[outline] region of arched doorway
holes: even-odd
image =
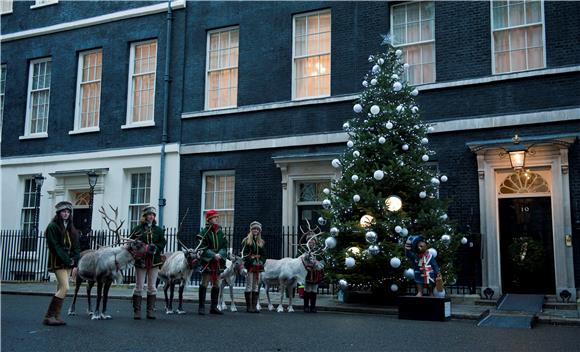
[[[555,294],[554,258],[551,193],[549,184],[546,179],[549,175],[549,170],[544,171],[530,171],[511,173],[504,178],[498,177],[498,207],[501,278],[504,293],[532,293]]]

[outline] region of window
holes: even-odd
[[[293,63],[293,99],[299,99],[330,96],[331,58],[331,12],[327,10],[318,12],[294,16]]]
[[[391,16],[391,32],[393,36],[393,45],[400,48],[403,52],[403,60],[410,65],[405,74],[405,78],[410,84],[415,85],[435,82],[435,30],[434,1],[428,2],[415,2],[398,5],[392,7]]]
[[[26,126],[25,135],[46,134],[48,125],[50,98],[51,68],[51,58],[35,60],[30,63],[28,91]]]
[[[138,173],[133,173],[130,175],[131,181],[131,186],[129,208],[129,229],[132,229],[140,223],[142,209],[146,206],[150,205],[151,172],[140,172]]]
[[[239,41],[239,27],[212,31],[208,33],[207,71],[206,78],[206,109],[212,109],[232,107],[237,107],[238,67]]]
[[[6,65],[1,65],[0,68],[0,128],[2,125],[3,117],[4,105],[5,95],[6,75]]]
[[[323,209],[322,205],[322,201],[329,197],[322,192],[326,188],[330,189],[331,185],[330,181],[305,181],[298,184],[296,201],[299,231],[300,227],[305,231],[308,227],[308,223],[313,228],[318,225],[323,231],[327,231],[329,228],[329,223],[319,223],[318,219],[322,216]]]
[[[543,16],[543,5],[541,1],[492,1],[492,25],[493,69],[495,74],[528,70],[545,67],[544,53]]]
[[[0,0],[0,15],[3,14],[8,14],[13,12],[13,0]]]
[[[21,223],[22,235],[20,249],[22,251],[36,251],[36,235],[35,220],[37,199],[36,190],[36,183],[34,178],[25,179],[24,197],[21,214]]]
[[[81,130],[99,127],[100,107],[101,81],[102,67],[102,50],[97,50],[80,54],[79,59],[77,81],[77,97],[75,117],[75,130]]]
[[[56,4],[58,3],[58,0],[35,0],[35,4],[30,7],[31,8],[43,7],[44,6]]]
[[[218,211],[221,215],[220,225],[225,228],[232,228],[234,224],[234,205],[235,183],[235,176],[233,172],[227,172],[219,172],[205,173],[203,179],[202,219],[201,224],[205,224],[205,213],[207,210],[214,209]]]
[[[135,124],[150,125],[154,120],[154,110],[156,71],[157,41],[147,41],[149,42],[136,43],[132,44],[131,48],[128,103],[128,108],[127,125]]]

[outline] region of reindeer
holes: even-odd
[[[106,313],[109,289],[113,281],[122,282],[122,269],[133,263],[136,258],[143,257],[146,253],[146,246],[140,241],[121,237],[119,233],[120,228],[123,226],[124,220],[118,223],[118,208],[114,208],[109,205],[115,215],[114,219],[110,217],[102,206],[99,210],[110,231],[116,234],[117,238],[117,243],[121,246],[109,247],[102,247],[97,250],[90,250],[84,251],[78,264],[78,268],[76,278],[76,286],[72,304],[68,312],[69,315],[75,315],[75,306],[78,292],[83,281],[88,281],[87,291],[88,301],[88,312],[92,320],[111,319],[111,316]],[[97,297],[96,310],[92,313],[90,292],[95,283],[97,283]],[[98,310],[102,299],[103,303],[102,311]]]
[[[244,262],[241,256],[234,255],[230,255],[230,259],[226,259],[226,268],[220,276],[221,281],[220,286],[218,305],[218,308],[222,311],[226,310],[227,306],[224,299],[224,290],[226,285],[229,286],[230,296],[231,301],[230,310],[232,312],[238,312],[234,301],[233,288],[237,276],[240,275],[247,276],[247,271],[244,266]]]
[[[320,252],[313,252],[307,239],[307,243],[302,245],[305,249],[304,253],[296,258],[291,258],[287,257],[279,260],[267,259],[264,266],[264,271],[261,276],[261,282],[264,286],[268,302],[268,310],[272,311],[274,308],[271,302],[269,292],[269,287],[278,284],[280,295],[280,303],[276,309],[279,313],[284,311],[283,300],[285,291],[289,301],[287,311],[294,312],[292,304],[292,292],[297,283],[304,283],[307,275],[307,266],[313,266],[316,270],[320,270],[324,267],[323,263],[317,260],[316,256]],[[321,232],[315,233],[316,229],[311,229],[308,223],[309,231],[304,233],[302,237],[309,233],[313,234],[312,240],[321,234]],[[261,309],[258,296],[257,310]]]

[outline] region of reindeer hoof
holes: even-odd
[[[91,317],[91,320],[99,320],[102,318],[98,315],[93,314]]]
[[[261,311],[261,307],[260,304],[257,304],[256,307],[256,311],[259,311],[257,312]]]
[[[178,308],[176,312],[178,315],[182,315],[186,314],[186,311],[179,309]]]
[[[112,319],[112,316],[103,314],[101,317],[101,319],[105,320],[109,320]]]
[[[279,305],[277,309],[278,314],[279,313],[284,312],[284,307],[281,305]]]
[[[230,309],[232,313],[233,312],[237,312],[238,311],[236,306],[232,305]]]
[[[274,309],[273,305],[268,305],[268,309],[269,311],[273,311]]]
[[[287,310],[290,314],[291,313],[295,311],[294,310],[292,306],[289,306]]]
[[[92,311],[87,311],[87,315],[90,317],[92,317],[94,314],[94,312]]]
[[[70,310],[69,308],[68,315],[71,316],[76,316],[76,312],[74,310]]]
[[[166,313],[167,315],[171,315],[174,314],[174,311],[169,309],[166,309]]]

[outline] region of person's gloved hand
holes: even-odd
[[[157,246],[153,244],[149,244],[148,249],[148,253],[153,254],[155,254],[157,250]]]

